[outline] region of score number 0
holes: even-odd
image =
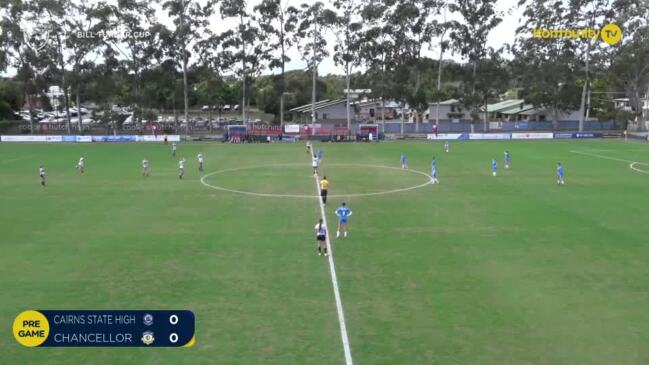
[[[170,324],[175,325],[177,324],[179,320],[177,315],[174,314],[170,316],[169,319]],[[178,337],[177,333],[171,333],[169,337],[170,342],[173,343],[177,343],[178,339]]]

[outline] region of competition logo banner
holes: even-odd
[[[193,312],[185,310],[169,311],[58,311],[49,310],[28,310],[19,314],[14,321],[13,326],[14,337],[22,345],[28,347],[191,347],[195,342],[195,318]]]

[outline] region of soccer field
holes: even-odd
[[[317,255],[313,228],[321,214],[305,144],[239,145],[215,143],[180,143],[178,157],[188,158],[186,178],[179,180],[170,147],[158,144],[1,144],[0,149],[0,364],[52,364],[345,364],[343,346],[328,259]],[[353,211],[349,237],[331,240],[352,358],[358,364],[649,364],[649,145],[615,140],[564,141],[451,142],[450,153],[444,153],[441,142],[388,142],[372,144],[313,144],[324,150],[321,172],[329,178],[331,196],[325,209],[330,231],[335,237],[336,209],[344,200]],[[14,339],[10,327],[17,314],[28,309],[191,309],[196,315],[196,345],[190,348],[23,348]],[[433,155],[437,157],[440,185],[430,185],[427,176]],[[556,162],[565,165],[566,186],[556,185]],[[38,168],[43,163],[48,171],[48,186],[39,185]],[[151,177],[141,177],[141,161],[146,158],[151,162]],[[508,171],[503,168],[503,151],[510,150],[513,164]],[[400,153],[407,152],[411,172],[400,169]],[[205,154],[205,173],[197,172],[196,154]],[[88,163],[84,176],[74,166],[82,154]],[[491,158],[499,160],[498,177],[491,177]]]

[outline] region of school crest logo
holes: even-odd
[[[28,29],[23,32],[23,40],[25,44],[35,52],[39,52],[45,48],[50,42],[52,37],[53,30],[51,25],[47,24],[37,24],[33,27]]]
[[[150,314],[148,313],[144,315],[143,319],[143,323],[147,326],[151,326],[153,323],[153,316]]]
[[[155,341],[154,334],[154,333],[150,331],[146,331],[145,333],[144,331],[142,338],[141,337],[142,342],[146,345],[150,345]]]

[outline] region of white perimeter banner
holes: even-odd
[[[506,140],[511,139],[511,134],[509,133],[470,133],[469,135],[469,139],[472,140]]]
[[[158,136],[150,135],[143,135],[141,136],[136,136],[136,141],[139,142],[164,142],[164,135],[156,135]],[[180,140],[180,136],[178,135],[167,135],[167,141],[172,142],[179,142]]]
[[[553,139],[555,134],[551,133],[512,133],[512,139]]]
[[[49,136],[39,135],[12,135],[8,136],[0,136],[0,141],[3,142],[47,142],[47,137]]]
[[[286,124],[284,127],[284,132],[287,133],[300,133],[300,125],[296,124]]]
[[[427,139],[430,140],[455,140],[460,139],[461,133],[441,133],[437,135],[433,134],[427,134]]]

